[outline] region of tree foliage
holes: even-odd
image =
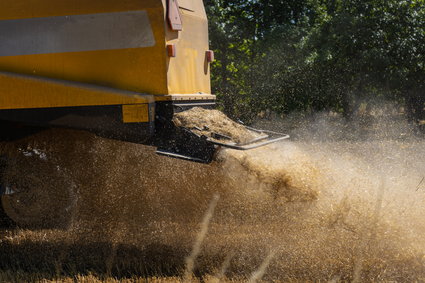
[[[218,58],[213,67],[213,88],[221,99],[224,110],[234,117],[249,120],[262,110],[269,109],[279,113],[286,113],[294,110],[313,111],[326,109],[341,112],[348,116],[355,110],[359,100],[381,97],[405,102],[415,118],[422,119],[425,96],[425,68],[424,64],[425,44],[425,0],[384,1],[372,0],[228,0],[207,0],[206,5],[210,20],[210,34],[211,44]]]

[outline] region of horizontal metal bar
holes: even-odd
[[[233,149],[238,150],[248,150],[257,148],[273,143],[284,140],[290,138],[290,136],[288,135],[283,135],[283,136],[275,138],[259,143],[248,144],[242,145],[237,145],[223,143],[210,140],[209,141],[214,144],[217,145]]]
[[[185,160],[201,163],[209,163],[210,161],[188,156],[166,151],[158,150],[156,152],[157,154],[169,157]]]
[[[261,136],[257,138],[255,138],[247,142],[239,144],[241,146],[250,144],[254,143],[259,142],[261,141],[269,138],[269,135],[264,135],[262,136]]]
[[[247,126],[243,126],[249,130],[254,131],[260,133],[264,133],[274,135],[285,135],[283,134],[278,132],[267,130],[258,129]]]

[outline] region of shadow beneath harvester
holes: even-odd
[[[29,240],[23,240],[18,243],[0,242],[0,270],[18,270],[23,273],[42,275],[46,279],[60,276],[69,277],[92,274],[102,278],[112,277],[118,279],[139,276],[148,277],[157,276],[178,276],[184,268],[184,258],[187,253],[185,250],[158,243],[153,243],[141,248],[125,244],[115,244],[108,242],[93,242],[77,241],[72,243],[62,242],[36,242]]]

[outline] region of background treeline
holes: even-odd
[[[344,114],[347,118],[357,111],[360,102],[381,99],[398,101],[405,104],[411,119],[418,121],[424,119],[425,89],[425,0],[243,0],[205,0],[209,18],[211,47],[215,51],[217,60],[213,65],[213,91],[218,94],[224,111],[233,117],[249,121],[261,111],[267,110],[279,113],[287,113],[293,111],[310,111],[331,110]]]

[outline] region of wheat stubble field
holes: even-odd
[[[9,282],[231,282],[261,281],[268,282],[343,281],[387,281],[408,282],[425,280],[425,221],[425,184],[422,180],[425,174],[425,140],[414,129],[402,123],[375,119],[366,131],[360,130],[364,125],[354,122],[349,126],[318,116],[311,122],[291,130],[293,140],[244,153],[227,150],[221,152],[216,161],[208,166],[157,156],[152,148],[102,139],[96,136],[69,131],[42,132],[29,143],[21,142],[25,149],[42,151],[53,158],[75,183],[77,205],[70,224],[61,229],[43,229],[3,228],[0,232],[0,281]],[[43,182],[49,183],[49,174],[45,174]],[[278,121],[271,128],[281,127]]]

